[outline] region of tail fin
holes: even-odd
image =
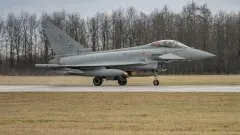
[[[58,28],[53,24],[49,22],[45,22],[44,24],[43,22],[43,27],[50,43],[54,53],[57,55],[70,54],[75,54],[79,53],[79,50],[85,50],[85,48],[69,36],[64,32]]]

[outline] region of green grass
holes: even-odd
[[[34,134],[45,135],[50,135],[54,134],[61,135],[73,135],[78,134],[97,135],[101,134],[108,135],[162,135],[173,135],[177,134],[184,135],[217,135],[236,135],[240,134],[240,93],[0,93],[0,134],[5,135],[30,135]]]

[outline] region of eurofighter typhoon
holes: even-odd
[[[134,47],[112,50],[107,51],[91,52],[91,49],[85,48],[65,33],[50,22],[47,22],[42,25],[44,29],[55,55],[48,64],[36,64],[35,67],[48,68],[66,73],[69,75],[90,76],[94,77],[93,82],[94,86],[101,86],[104,80],[117,80],[119,85],[123,86],[127,84],[127,78],[135,76],[154,76],[153,85],[158,86],[159,84],[158,76],[160,71],[166,71],[162,65],[174,61],[189,61],[202,60],[208,58],[214,57],[215,55],[210,53],[189,47],[177,41],[173,40],[162,40],[151,43],[144,45]]]

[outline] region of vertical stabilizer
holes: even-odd
[[[58,28],[53,24],[49,22],[45,22],[44,24],[43,22],[43,27],[50,43],[54,53],[57,55],[70,54],[76,54],[80,51],[78,50],[84,50],[85,48],[68,35],[64,32]]]

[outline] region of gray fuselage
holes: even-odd
[[[156,70],[161,70],[159,64],[160,63],[172,61],[171,59],[163,59],[156,57],[162,55],[171,53],[185,58],[187,59],[184,59],[190,61],[195,60],[199,60],[207,58],[212,56],[212,54],[199,50],[187,47],[188,48],[165,48],[159,47],[153,48],[153,47],[149,45],[144,45],[146,46],[142,46],[129,48],[114,50],[97,52],[93,52],[85,54],[81,54],[73,56],[65,57],[60,60],[60,64],[63,65],[85,65],[86,63],[89,65],[93,64],[97,65],[101,65],[102,62],[106,65],[113,65],[112,67],[123,70],[127,71],[144,70],[144,71],[149,70],[149,71]],[[121,62],[122,63],[125,63],[127,62],[134,63],[138,62],[141,63],[146,63],[143,65],[132,64],[121,66]],[[120,66],[115,66],[114,67],[114,63],[118,63]],[[82,75],[86,75],[88,74],[84,74]],[[84,67],[81,68],[84,69]]]

